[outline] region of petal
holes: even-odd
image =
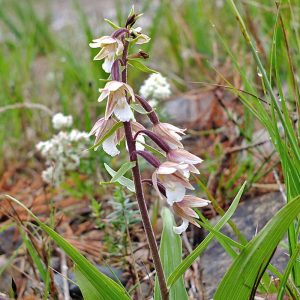
[[[127,122],[131,120],[134,116],[129,104],[127,102],[126,98],[124,97],[120,99],[119,98],[114,108],[114,113],[115,115],[119,120],[123,122]]]
[[[94,134],[98,131],[103,127],[105,120],[104,122],[104,118],[100,118],[100,119],[96,121],[96,122],[89,133],[89,137],[90,136]]]
[[[150,37],[144,34],[140,34],[138,37],[136,44],[138,45],[148,43],[151,39]]]
[[[197,164],[202,162],[203,160],[198,157],[195,155],[183,149],[174,149],[170,151],[169,150],[168,157],[171,161],[178,162],[178,163],[182,162],[190,164]]]
[[[180,168],[178,163],[173,162],[169,161],[167,161],[163,163],[159,166],[157,173],[160,174],[170,174],[174,173]],[[187,166],[186,164],[186,166],[185,169]]]
[[[102,48],[98,54],[94,57],[94,60],[101,60],[107,56],[109,55],[109,53],[108,49]]]
[[[102,69],[107,73],[111,73],[111,69],[114,62],[114,55],[108,55],[105,59],[103,64],[102,65]]]
[[[109,89],[109,90],[114,92],[121,88],[123,85],[124,87],[124,83],[119,81],[114,81],[116,80],[108,82],[105,86],[105,88]]]
[[[114,110],[115,104],[116,106],[116,101],[112,94],[109,94],[109,95],[106,107],[105,115],[105,119],[108,120],[112,114]]]
[[[174,167],[164,166],[163,164],[161,165],[160,165],[157,172],[159,173],[157,174],[172,174],[176,172],[177,171],[176,167]]]
[[[210,202],[211,201],[207,200],[191,195],[186,195],[183,200],[179,205],[181,206],[196,207],[202,207],[207,206]]]
[[[95,39],[94,38],[93,43],[95,43],[99,44],[99,47],[102,47],[108,44],[113,44],[117,42],[118,41],[114,38],[110,36],[104,36],[97,39]]]
[[[108,154],[113,157],[119,154],[121,152],[117,149],[115,141],[116,139],[116,138],[115,134],[113,134],[103,142],[102,147],[104,151]]]
[[[143,151],[145,148],[143,144],[145,144],[145,139],[143,135],[138,135],[137,139],[136,140],[136,150],[140,151],[141,150]]]
[[[123,43],[121,41],[117,40],[117,44],[116,55],[121,55],[123,51],[124,47]]]
[[[171,124],[167,123],[161,123],[161,125],[163,125],[168,130],[179,133],[185,135],[185,133],[183,133],[187,130],[186,129],[182,129]]]
[[[98,90],[102,92],[101,93],[98,99],[98,102],[100,102],[104,100],[109,94],[109,90],[105,89],[100,89]]]
[[[127,84],[125,84],[125,87],[129,94],[132,98],[132,101],[135,101],[135,95],[133,90],[131,86]]]
[[[184,198],[185,192],[185,187],[179,184],[173,184],[173,186],[170,186],[166,187],[166,192],[167,200],[168,204],[172,206],[174,202],[180,202]]]
[[[157,179],[157,175],[156,170],[152,175],[152,180],[153,186],[158,194],[160,198],[160,199],[164,199],[163,198],[158,187]]]
[[[135,133],[141,130],[144,130],[145,128],[143,125],[135,121],[132,121],[131,126],[132,124],[132,129]]]
[[[199,174],[200,174],[199,170],[193,165],[189,165],[189,167],[188,167],[190,172],[192,173]]]
[[[173,226],[173,229],[176,234],[181,234],[187,230],[189,223],[189,221],[185,219],[182,219],[182,224],[179,226]]]

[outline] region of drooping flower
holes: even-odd
[[[199,172],[197,168],[194,165],[201,163],[203,160],[195,155],[183,149],[171,149],[171,150],[167,152],[167,159],[170,161],[178,163],[184,163],[189,165],[189,171],[194,173],[199,174]]]
[[[141,33],[142,32],[142,28],[140,27],[136,27],[138,28],[133,28],[131,29],[131,33],[136,36],[135,39],[135,43],[139,45],[142,44],[148,43],[151,39],[150,37],[146,35]]]
[[[103,64],[102,65],[103,70],[107,73],[111,73],[111,68],[116,57],[122,54],[124,47],[122,41],[117,38],[116,38],[109,36],[103,36],[103,37],[96,39],[94,39],[92,43],[88,45],[92,48],[102,48],[98,54],[94,57],[94,60],[100,60],[105,59]]]
[[[66,116],[61,113],[56,113],[52,118],[52,125],[54,129],[59,130],[63,129],[64,128],[68,128],[72,126],[73,122],[73,117],[69,115],[70,116]]]
[[[159,166],[153,174],[152,177],[153,186],[154,186],[159,195],[161,195],[158,186],[158,181],[165,187],[166,191],[166,196],[168,204],[172,206],[176,202],[182,201],[185,195],[186,189],[190,189],[193,190],[194,188],[189,182],[188,178],[189,174],[189,164],[180,164],[172,162],[166,161]]]
[[[103,101],[104,99],[108,97],[105,114],[105,119],[108,120],[110,116],[114,113],[114,114],[120,121],[124,122],[129,121],[134,118],[134,116],[129,104],[128,103],[126,97],[126,93],[131,97],[132,101],[135,101],[135,98],[133,90],[128,84],[122,82],[116,81],[111,81],[107,83],[103,89],[98,89],[101,93],[98,99],[99,102]]]
[[[193,219],[198,219],[199,217],[197,213],[192,209],[194,208],[198,208],[206,206],[210,203],[210,201],[191,195],[185,195],[182,201],[174,203],[173,208],[175,214],[182,218],[182,223],[179,227],[174,226],[173,228],[175,233],[180,234],[186,230],[188,226],[189,222],[199,227],[199,224]]]
[[[163,123],[159,122],[159,123],[153,125],[153,132],[160,136],[172,149],[183,148],[183,146],[181,142],[180,142],[182,139],[181,135],[182,135],[186,134],[184,133],[185,129],[181,129],[171,124],[167,123]]]
[[[91,130],[89,134],[90,135],[95,135],[96,138],[94,144],[96,145],[103,137],[116,123],[116,122],[113,118],[109,118],[107,121],[105,118],[100,118],[95,124]],[[120,152],[117,147],[117,145],[120,141],[122,138],[119,132],[119,134],[118,135],[118,131],[116,131],[106,139],[103,141],[102,146],[103,150],[108,154],[112,156],[117,156]],[[94,149],[96,150],[99,148],[97,147]]]

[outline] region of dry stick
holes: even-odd
[[[68,268],[67,264],[66,255],[64,251],[63,250],[59,250],[59,251],[61,255],[61,270],[63,283],[64,299],[65,300],[70,300],[69,292],[68,275]]]
[[[133,139],[132,131],[130,122],[124,122],[125,136],[128,147],[129,155],[131,161],[136,163],[132,169],[133,179],[135,185],[136,197],[141,215],[144,228],[147,238],[153,259],[154,264],[156,271],[160,288],[161,296],[163,300],[169,300],[168,291],[162,265],[159,254],[158,248],[155,237],[152,227],[147,208],[144,196],[142,185],[140,172],[137,158],[135,142]],[[126,40],[124,43],[124,49],[122,58],[123,62],[124,69],[122,72],[122,82],[127,83],[127,57],[129,43]]]

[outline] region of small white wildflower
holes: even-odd
[[[171,94],[171,91],[170,86],[166,78],[161,75],[160,73],[155,73],[157,74],[151,74],[144,82],[140,89],[140,93],[143,98],[149,99],[153,103],[151,104],[155,104],[155,101],[162,100],[169,98]]]
[[[37,149],[46,160],[46,164],[50,167],[43,171],[42,176],[43,180],[48,183],[53,183],[56,187],[65,179],[66,172],[75,170],[79,167],[80,163],[80,159],[88,154],[84,150],[88,147],[89,141],[89,137],[88,133],[80,131],[76,129],[72,129],[69,133],[64,131],[61,131],[57,134],[53,136],[49,141],[39,142],[36,146]]]
[[[56,113],[52,118],[52,124],[54,129],[59,130],[64,129],[62,128],[67,128],[71,127],[73,123],[73,119],[72,116],[66,116],[61,113]]]
[[[42,178],[46,183],[51,184],[53,183],[57,187],[64,177],[63,171],[61,167],[58,165],[54,167],[52,166],[50,166],[42,172]]]

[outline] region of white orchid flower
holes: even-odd
[[[100,60],[104,59],[104,63],[102,65],[103,70],[107,73],[111,73],[111,69],[114,61],[116,57],[122,54],[124,47],[122,41],[117,38],[116,38],[109,36],[103,36],[103,37],[96,39],[94,39],[92,43],[88,45],[92,48],[102,48],[98,54],[94,57],[94,60]]]
[[[104,88],[99,90],[101,93],[98,99],[99,102],[103,101],[104,99],[108,97],[105,114],[105,119],[108,120],[113,113],[119,120],[123,122],[127,122],[135,118],[134,117],[133,113],[127,101],[126,94],[131,97],[132,101],[135,101],[135,98],[133,90],[128,84],[122,82],[116,81],[111,81],[106,84]]]

